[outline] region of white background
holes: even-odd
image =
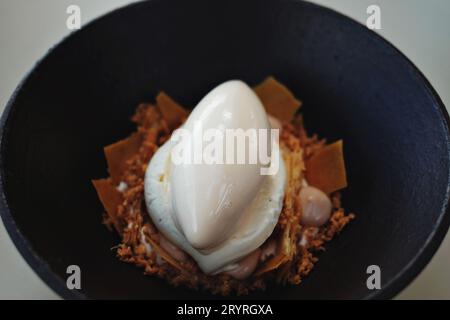
[[[450,106],[450,0],[313,0],[316,2],[333,8],[363,23],[367,19],[366,9],[371,3],[381,6],[382,30],[377,31],[396,46],[414,62],[430,81],[440,95],[446,106]],[[47,50],[70,32],[65,25],[67,5],[76,4],[81,7],[83,24],[104,13],[133,1],[125,0],[0,0],[0,112],[2,110],[15,87],[35,62],[45,54]],[[0,221],[0,299],[54,299],[59,298],[35,274],[22,258],[12,243]],[[450,299],[450,238],[448,234],[445,241],[432,261],[415,281],[397,297],[402,298]]]

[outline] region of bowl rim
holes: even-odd
[[[5,142],[5,134],[9,129],[8,125],[11,113],[17,98],[26,83],[40,65],[59,47],[84,30],[94,27],[97,22],[105,17],[113,16],[119,12],[138,6],[150,3],[160,2],[162,0],[140,0],[111,10],[91,20],[80,29],[68,34],[58,41],[39,59],[32,66],[19,83],[8,100],[0,120],[0,214],[7,232],[18,250],[27,263],[43,282],[62,298],[67,299],[90,299],[87,295],[81,291],[68,289],[63,279],[53,271],[45,259],[35,252],[31,244],[18,227],[10,211],[4,187],[4,158],[3,153]],[[450,222],[450,173],[449,173],[448,184],[443,206],[436,224],[427,239],[411,261],[407,264],[379,290],[373,291],[363,299],[391,299],[411,283],[430,261],[440,246],[449,228]],[[436,91],[424,75],[414,64],[411,60],[391,43],[379,34],[369,29],[354,19],[331,8],[303,0],[282,0],[286,2],[300,3],[305,6],[309,6],[326,14],[331,15],[340,20],[344,20],[355,28],[362,28],[367,32],[380,44],[394,51],[401,58],[403,63],[410,69],[411,75],[424,85],[430,96],[438,107],[447,132],[447,150],[450,156],[450,118],[444,104]]]

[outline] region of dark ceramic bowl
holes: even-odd
[[[48,285],[64,298],[210,298],[210,294],[171,287],[158,278],[142,276],[142,270],[118,261],[111,249],[119,240],[101,224],[102,208],[89,180],[107,175],[102,147],[128,135],[134,129],[129,120],[139,102],[151,100],[161,88],[185,105],[192,106],[207,92],[222,81],[238,78],[254,85],[268,75],[273,75],[294,91],[304,102],[303,110],[308,129],[330,139],[344,138],[349,187],[344,192],[344,205],[357,214],[357,218],[327,248],[316,267],[300,286],[272,286],[267,291],[251,294],[248,298],[390,298],[406,286],[423,268],[435,253],[449,226],[449,137],[448,116],[438,96],[417,68],[403,55],[385,40],[349,18],[319,6],[295,0],[276,0],[266,1],[154,0],[131,5],[100,18],[61,42],[40,61],[17,89],[3,115],[1,125],[1,214],[7,229],[23,256]],[[73,263],[82,268],[82,291],[70,291],[65,287],[66,267]],[[372,264],[380,265],[382,290],[369,291],[366,285],[366,268]]]

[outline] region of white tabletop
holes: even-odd
[[[314,2],[328,6],[365,24],[367,17],[366,9],[370,4],[377,4],[381,9],[381,30],[377,31],[397,47],[412,60],[425,75],[440,95],[445,105],[450,107],[450,0],[432,0],[428,1],[416,0],[312,0]],[[83,24],[104,13],[133,1],[129,0],[44,0],[37,1],[19,0],[1,0],[0,5],[0,109],[1,112],[17,84],[38,59],[43,56],[48,49],[70,32],[66,26],[66,8],[72,4],[80,5]],[[26,263],[10,240],[2,223],[0,223],[0,299],[57,299],[58,297],[34,272]],[[401,293],[397,298],[450,299],[450,237],[448,233],[446,239],[431,262],[412,284]]]

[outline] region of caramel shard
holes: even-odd
[[[283,264],[289,261],[291,257],[291,250],[292,252],[290,231],[291,231],[290,225],[287,225],[282,235],[279,240],[277,251],[277,254],[270,259],[264,264],[255,272],[255,277],[278,268]]]
[[[171,98],[164,92],[160,92],[156,98],[157,106],[161,113],[163,118],[166,120],[167,124],[170,129],[174,129],[181,125],[188,116],[188,112],[180,105]]]
[[[184,270],[178,262],[177,260],[176,260],[169,254],[163,249],[162,249],[158,243],[151,238],[150,237],[146,237],[146,239],[150,244],[155,252],[163,259],[172,266],[177,269],[181,271],[185,271]]]
[[[301,105],[301,101],[297,100],[290,90],[272,77],[269,77],[254,88],[255,93],[258,95],[268,113],[283,122],[289,122],[292,120],[295,113]]]
[[[123,199],[121,194],[114,186],[109,179],[99,179],[97,180],[92,180],[93,185],[104,208],[114,225],[117,231],[120,232],[121,230],[118,221],[119,221],[117,215],[118,206],[122,203]]]
[[[278,249],[276,255],[270,259],[257,270],[255,274],[258,275],[277,269],[284,265],[293,259],[296,251],[296,233],[299,217],[295,215],[286,225],[278,242]],[[294,151],[283,152],[284,159],[288,178],[288,183],[286,189],[286,193],[284,205],[284,210],[293,210],[296,204],[295,203],[296,198],[291,195],[297,194],[301,187],[304,167],[302,149]],[[283,269],[285,273],[287,269],[283,267],[279,276],[279,281],[284,280]]]
[[[134,133],[127,138],[105,147],[104,151],[107,162],[109,172],[113,182],[116,185],[120,183],[122,175],[126,168],[126,161],[134,155],[138,153],[140,147],[142,142],[142,137],[139,133]]]
[[[157,106],[147,103],[141,103],[138,107],[136,112],[131,119],[132,121],[136,123],[140,126],[144,128],[151,128],[160,124],[156,123],[160,120],[161,116],[159,110],[155,107]]]
[[[278,254],[267,261],[267,263],[262,266],[254,275],[259,276],[263,274],[276,269],[288,261],[288,257],[286,255],[282,254]]]
[[[347,185],[346,172],[343,153],[343,144],[342,139],[332,144],[326,146],[320,150],[305,162],[306,170],[306,178],[309,184],[319,189],[328,194],[346,187]]]

